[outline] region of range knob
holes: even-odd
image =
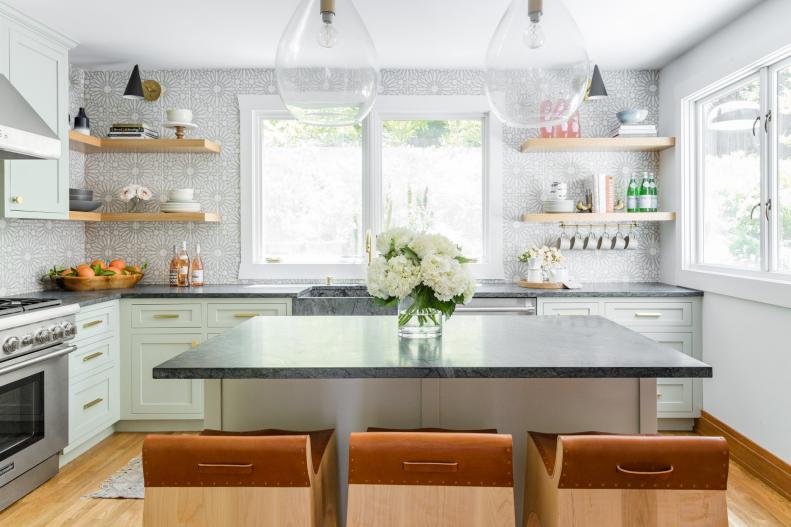
[[[22,347],[28,347],[33,345],[33,335],[31,334],[27,334],[22,337],[21,342]]]
[[[44,344],[50,341],[52,337],[51,332],[47,329],[44,328],[39,330],[35,334],[34,339],[37,344]]]
[[[19,349],[20,345],[20,341],[18,337],[14,336],[10,336],[5,339],[2,345],[3,352],[7,354],[13,353]]]
[[[64,332],[63,328],[59,325],[53,325],[48,328],[48,330],[54,339],[57,340],[62,339],[64,336]]]
[[[77,331],[76,327],[73,323],[69,322],[65,322],[61,324],[64,336],[69,337],[75,336]]]

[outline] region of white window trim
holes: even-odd
[[[680,104],[680,136],[677,147],[681,178],[681,208],[679,216],[681,236],[681,268],[677,278],[679,285],[743,299],[791,308],[791,275],[765,271],[751,271],[698,263],[700,213],[702,212],[699,187],[697,149],[699,138],[697,126],[697,103],[728,86],[761,72],[765,68],[791,61],[791,45],[784,47],[681,99]],[[761,137],[765,145],[764,172],[771,162],[776,172],[777,156],[773,143],[776,137],[776,115],[770,126],[770,135]],[[770,250],[769,233],[762,227],[762,262],[766,262],[775,257]],[[777,185],[775,176],[766,177],[762,175],[761,203],[765,203],[770,192],[769,185]],[[767,105],[775,109],[772,91],[764,85],[761,89],[769,91],[769,99],[762,97],[761,116],[765,115]],[[777,207],[773,206],[770,216],[772,224],[776,225],[778,220]],[[763,204],[760,213],[765,214]],[[762,83],[770,80],[764,77]]]
[[[363,124],[363,227],[377,233],[381,231],[381,123],[383,119],[449,119],[484,118],[483,214],[484,262],[470,264],[471,271],[477,279],[502,279],[504,275],[502,256],[502,126],[491,112],[486,96],[379,96],[374,110]],[[256,177],[260,172],[260,130],[254,129],[261,117],[291,119],[279,96],[251,95],[239,95],[240,124],[241,214],[241,260],[239,272],[239,279],[323,279],[328,276],[341,279],[364,279],[366,264],[347,264],[254,263],[259,239],[256,229],[261,223],[261,211],[256,202],[260,192],[261,177]]]

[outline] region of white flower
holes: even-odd
[[[133,198],[138,196],[137,194],[140,187],[139,185],[128,185],[119,191],[119,198],[124,201],[128,202]]]
[[[420,268],[405,256],[399,255],[388,260],[381,256],[374,259],[368,268],[368,292],[373,296],[384,299],[394,297],[402,299],[410,295],[415,287],[420,283]]]
[[[385,299],[390,297],[386,289],[384,282],[387,270],[387,260],[383,257],[380,256],[373,259],[367,270],[367,287],[368,291],[372,296]]]
[[[422,259],[430,255],[435,254],[454,258],[460,254],[457,246],[450,240],[444,236],[436,234],[427,234],[419,234],[412,239],[408,246]]]
[[[468,302],[474,292],[475,283],[467,268],[452,257],[436,254],[431,254],[422,260],[421,267],[422,283],[431,288],[439,301],[448,301],[459,295],[464,295],[464,301]]]
[[[152,191],[146,187],[140,186],[137,189],[136,193],[137,197],[144,201],[146,201],[150,200],[153,195]]]
[[[376,248],[380,254],[387,254],[390,250],[392,245],[397,250],[401,250],[409,244],[414,234],[411,230],[404,228],[394,228],[378,234],[376,242]]]

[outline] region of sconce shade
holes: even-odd
[[[595,65],[592,77],[587,99],[592,99],[594,100],[603,98],[608,96],[608,94],[601,75],[598,65]]]
[[[131,73],[130,77],[123,95],[124,98],[129,99],[144,99],[144,92],[142,82],[138,65],[135,65]]]

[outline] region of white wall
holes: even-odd
[[[730,284],[720,278],[718,282],[695,277],[681,269],[681,232],[686,219],[683,215],[679,155],[683,146],[663,152],[660,162],[663,202],[666,209],[679,211],[679,218],[675,225],[664,226],[661,237],[663,254],[661,272],[663,281],[682,284],[707,291],[703,302],[703,360],[713,366],[714,378],[703,383],[703,409],[785,460],[791,462],[791,390],[787,377],[791,371],[791,345],[789,341],[791,322],[791,309],[742,299],[751,295],[746,291],[737,298],[711,292],[737,291],[735,280]],[[682,139],[680,131],[681,99],[791,43],[787,22],[791,13],[791,0],[766,0],[662,69],[660,73],[660,133]]]

